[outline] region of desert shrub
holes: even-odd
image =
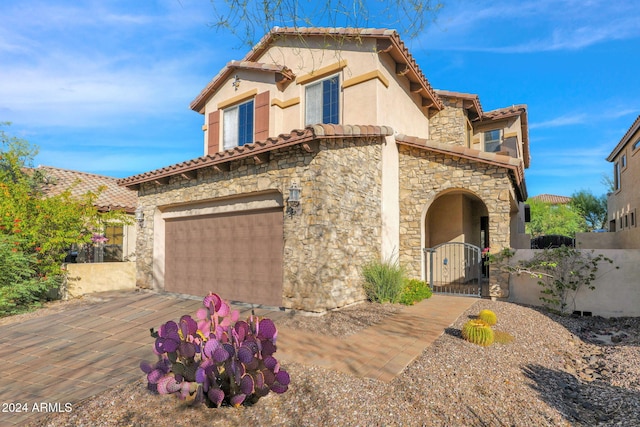
[[[205,404],[210,407],[218,407],[224,403],[237,407],[247,403],[253,403],[270,392],[283,393],[287,391],[290,377],[275,358],[277,329],[269,318],[260,318],[252,314],[246,321],[238,320],[239,312],[230,308],[229,304],[213,292],[203,299],[203,307],[198,310],[195,319],[188,315],[182,316],[179,322],[170,321],[162,325],[158,331],[150,330],[155,342],[154,348],[159,360],[155,363],[141,362],[140,367],[147,375],[149,389],[160,394],[174,394],[194,405]]]
[[[492,311],[487,309],[484,309],[479,312],[478,319],[479,319],[483,321],[490,326],[494,326],[497,322],[497,318],[496,314]]]
[[[405,273],[403,268],[399,265],[397,261],[392,261],[392,259],[388,259],[383,261],[374,261],[370,262],[363,267],[362,272],[364,279],[364,289],[369,300],[381,303],[388,302],[395,303],[399,302],[403,292],[405,280]]]
[[[404,287],[399,302],[406,305],[414,305],[415,303],[431,297],[432,295],[432,291],[428,284],[424,281],[416,279],[405,279],[404,283]]]

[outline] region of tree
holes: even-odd
[[[590,191],[582,190],[571,195],[571,206],[582,218],[586,224],[587,231],[606,228],[607,222],[607,196],[603,195],[596,197]]]
[[[567,205],[554,205],[533,199],[529,199],[526,203],[530,206],[531,217],[531,221],[526,224],[526,232],[534,237],[545,235],[559,235],[575,237],[576,232],[586,231],[582,219],[579,214]]]
[[[46,177],[37,169],[31,168],[38,149],[26,141],[9,135],[1,128],[9,123],[0,123],[0,260],[6,268],[0,269],[0,316],[16,312],[46,298],[48,291],[61,283],[64,272],[61,267],[70,245],[90,242],[94,231],[100,232],[105,221],[126,221],[124,212],[111,212],[102,215],[93,204],[98,194],[89,192],[78,198],[73,198],[69,189],[57,196],[45,197],[42,190]]]
[[[373,26],[378,27],[395,28],[401,36],[410,39],[417,37],[424,29],[428,23],[434,21],[438,12],[443,6],[441,2],[432,0],[329,0],[322,1],[276,0],[254,1],[250,0],[211,0],[215,17],[212,26],[230,33],[239,38],[243,45],[253,46],[262,35],[268,33],[274,26],[291,27],[325,26],[332,27],[351,27],[364,28]]]

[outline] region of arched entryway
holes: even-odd
[[[424,279],[429,282],[435,292],[481,296],[487,293],[486,285],[487,269],[483,262],[482,249],[489,246],[489,213],[485,203],[476,194],[464,189],[452,189],[443,192],[436,196],[426,209],[423,223],[424,235]]]

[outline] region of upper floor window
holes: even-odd
[[[502,139],[502,132],[499,128],[494,130],[484,132],[485,152],[495,152],[500,151],[501,147]]]
[[[614,190],[619,190],[621,185],[620,181],[621,177],[620,169],[620,165],[617,161],[614,164]]]
[[[621,167],[624,168],[627,166],[627,161],[626,154],[623,154],[621,158]]]
[[[632,146],[632,150],[634,150],[639,147],[640,147],[640,139],[636,141]]]
[[[339,124],[339,76],[336,75],[327,79],[306,86],[305,93],[305,124],[309,125],[316,124]]]
[[[254,100],[250,101],[231,107],[225,109],[223,113],[223,149],[227,149],[253,142],[254,134]]]

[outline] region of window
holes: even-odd
[[[628,216],[628,214],[625,214],[624,219],[624,226],[625,228],[629,227]]]
[[[640,148],[640,139],[634,143],[632,147],[632,150],[634,150],[638,148],[639,146]]]
[[[636,226],[635,219],[635,211],[630,213],[630,224],[633,228],[634,227]]]
[[[253,100],[225,109],[223,116],[223,149],[227,149],[253,142],[254,135],[253,131],[254,123],[254,101]]]
[[[123,237],[124,231],[123,226],[119,225],[107,225],[105,228],[104,236],[108,239],[107,244],[112,245],[123,245]]]
[[[626,154],[624,155],[622,155],[621,160],[621,167],[624,168],[627,166],[627,161]]]
[[[618,162],[614,162],[614,190],[616,190],[616,191],[620,189],[620,166]]]
[[[307,86],[305,94],[305,124],[309,125],[316,124],[339,124],[339,77],[338,75]]]
[[[495,152],[500,151],[501,147],[501,129],[497,129],[493,130],[484,132],[485,152]]]

